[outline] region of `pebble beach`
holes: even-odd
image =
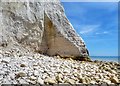
[[[120,68],[120,64],[118,63],[112,62],[94,61],[90,61],[90,62],[74,60],[69,58],[70,59],[64,59],[59,56],[57,56],[51,57],[39,54],[34,54],[17,57],[10,57],[8,56],[4,57],[4,55],[0,54],[0,84],[34,84],[32,85],[41,84],[49,85],[58,84],[72,84],[70,85],[77,84],[89,84],[87,85],[97,84],[105,86],[112,85],[118,86],[120,82],[120,78],[119,80],[120,74],[119,72]]]

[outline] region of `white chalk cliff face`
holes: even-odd
[[[0,49],[4,50],[2,51],[4,52],[8,51],[15,52],[19,51],[19,53],[24,54],[24,53],[33,52],[38,52],[38,53],[50,55],[50,56],[59,55],[62,57],[73,57],[77,59],[80,59],[84,57],[88,57],[88,52],[85,46],[85,44],[81,37],[77,34],[67,18],[64,12],[63,6],[61,4],[59,0],[54,0],[57,2],[48,2],[51,0],[44,2],[0,2]]]

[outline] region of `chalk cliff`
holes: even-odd
[[[4,50],[2,51],[4,52],[8,51],[13,53],[14,52],[15,52],[23,54],[31,52],[37,52],[42,54],[46,54],[50,56],[59,55],[62,57],[71,57],[75,59],[85,60],[89,55],[84,42],[81,37],[77,34],[73,27],[67,18],[64,12],[63,6],[61,4],[59,0],[54,0],[54,2],[50,2],[50,0],[45,0],[37,2],[31,2],[28,0],[25,2],[2,2],[1,0],[0,5],[0,49]],[[85,58],[85,59],[82,58],[86,57]]]

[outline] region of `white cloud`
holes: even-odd
[[[108,34],[110,32],[105,31],[103,32],[98,32],[94,33],[97,35],[102,34]]]
[[[98,34],[97,35],[102,33],[97,32],[94,34]]]
[[[105,31],[102,33],[106,34],[109,32]]]
[[[87,34],[91,33],[95,31],[99,28],[100,25],[84,25],[86,26],[82,26],[80,30],[80,34]]]
[[[81,34],[85,34],[93,31],[93,28],[89,28],[89,29],[81,31],[80,32]]]

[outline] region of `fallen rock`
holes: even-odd
[[[100,84],[100,86],[108,86],[108,84],[107,83],[104,83]],[[114,86],[113,84],[112,86]]]
[[[4,57],[2,56],[4,55],[0,54],[0,58]]]
[[[92,81],[94,80],[90,81],[91,84],[96,84],[96,81]]]
[[[8,63],[10,62],[11,58],[9,57],[4,57],[1,62]]]
[[[43,85],[44,84],[44,80],[42,78],[41,80],[41,76],[40,78],[39,76],[37,82]]]
[[[25,74],[27,73],[21,72],[20,72],[16,74],[15,78],[24,77],[28,76]]]
[[[65,83],[74,84],[75,84],[75,80],[71,79],[67,79],[65,82]]]
[[[20,67],[26,67],[26,65],[24,64],[20,64]]]
[[[110,69],[110,73],[115,74],[117,74],[117,71]]]
[[[56,77],[56,79],[58,83],[62,83],[63,74],[62,76],[62,74],[58,74]]]
[[[30,84],[28,83],[23,79],[18,79],[17,82],[18,80],[19,84]]]
[[[33,76],[30,76],[30,80],[34,81],[38,78],[37,77]]]
[[[104,80],[102,81],[108,84],[111,84],[111,81],[109,80]]]
[[[119,79],[115,76],[113,77],[111,77],[110,80],[112,83],[119,83]]]
[[[36,76],[40,75],[39,74],[39,73],[36,69],[34,72],[35,77]]]
[[[81,77],[83,78],[79,78],[79,83],[87,84],[86,83],[86,82],[85,78]]]
[[[36,83],[36,81],[34,81],[27,79],[29,80],[25,80],[30,84],[31,84],[35,85]]]
[[[56,82],[56,80],[52,78],[47,78],[43,81],[47,84],[55,84]]]

